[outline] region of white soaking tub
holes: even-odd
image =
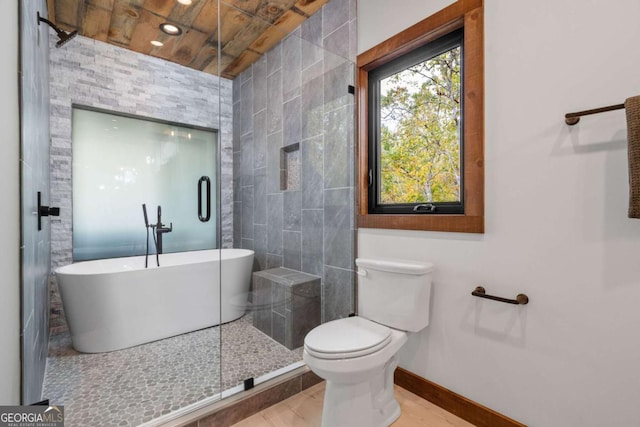
[[[253,262],[254,251],[241,249],[223,249],[164,254],[160,255],[160,267],[156,266],[156,255],[150,255],[145,269],[145,256],[107,259],[75,263],[56,269],[57,280],[74,348],[80,352],[97,353],[118,350],[201,329],[232,321],[240,317],[245,313]]]

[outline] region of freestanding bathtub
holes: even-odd
[[[109,352],[225,323],[241,317],[245,312],[252,269],[254,251],[241,249],[223,249],[164,254],[160,255],[160,267],[156,266],[155,255],[149,255],[148,266],[145,270],[145,257],[141,256],[90,261],[76,263],[55,269],[57,280],[74,348],[80,352],[91,353]]]

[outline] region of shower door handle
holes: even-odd
[[[37,207],[38,227],[38,231],[42,231],[42,225],[41,218],[47,216],[60,216],[60,207],[51,207],[42,205],[42,197],[41,192],[37,192]]]
[[[201,222],[209,222],[211,215],[211,183],[209,177],[203,175],[198,182],[198,217]],[[204,182],[206,185],[206,215],[203,215],[202,208],[202,186]]]

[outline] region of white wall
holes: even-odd
[[[630,96],[640,94],[640,24],[640,1],[620,0],[613,2],[566,0],[515,1],[485,0],[486,140],[486,231],[484,235],[359,229],[359,256],[401,258],[433,261],[437,267],[431,305],[431,325],[410,339],[401,356],[401,366],[531,426],[591,426],[625,427],[640,424],[640,333],[640,221],[627,218],[626,122],[623,110],[584,118],[575,128],[564,125],[563,113],[620,103]],[[443,7],[443,1],[411,1],[401,8],[395,2],[359,0],[359,52],[395,34],[399,23],[409,25]],[[511,298],[523,291],[532,299],[528,306],[518,307],[472,297],[470,292],[480,283],[491,293]]]
[[[18,86],[18,1],[11,1],[3,3],[3,14],[8,17],[0,28],[0,53],[3,59],[0,68],[0,91],[3,95],[0,99],[0,117],[2,117],[2,143],[0,143],[0,171],[2,171],[2,203],[0,203],[0,223],[2,227],[0,242],[0,273],[2,277],[0,286],[0,405],[18,404],[20,389],[19,317],[20,309],[19,286],[19,238],[20,232],[19,213],[19,123]]]
[[[358,54],[363,52],[441,9],[455,1],[449,0],[397,0],[393,1],[385,0],[357,0],[357,15],[358,19],[357,36],[357,44]]]

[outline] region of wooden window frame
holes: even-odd
[[[484,233],[484,57],[483,0],[460,0],[361,54],[357,57],[358,77],[357,85],[358,137],[358,210],[357,227],[477,233]],[[464,28],[464,38],[463,61],[464,65],[463,94],[465,105],[463,121],[464,143],[463,156],[464,196],[464,214],[441,214],[437,215],[415,214],[369,214],[369,191],[376,191],[369,188],[368,94],[368,73],[374,69],[460,28]]]

